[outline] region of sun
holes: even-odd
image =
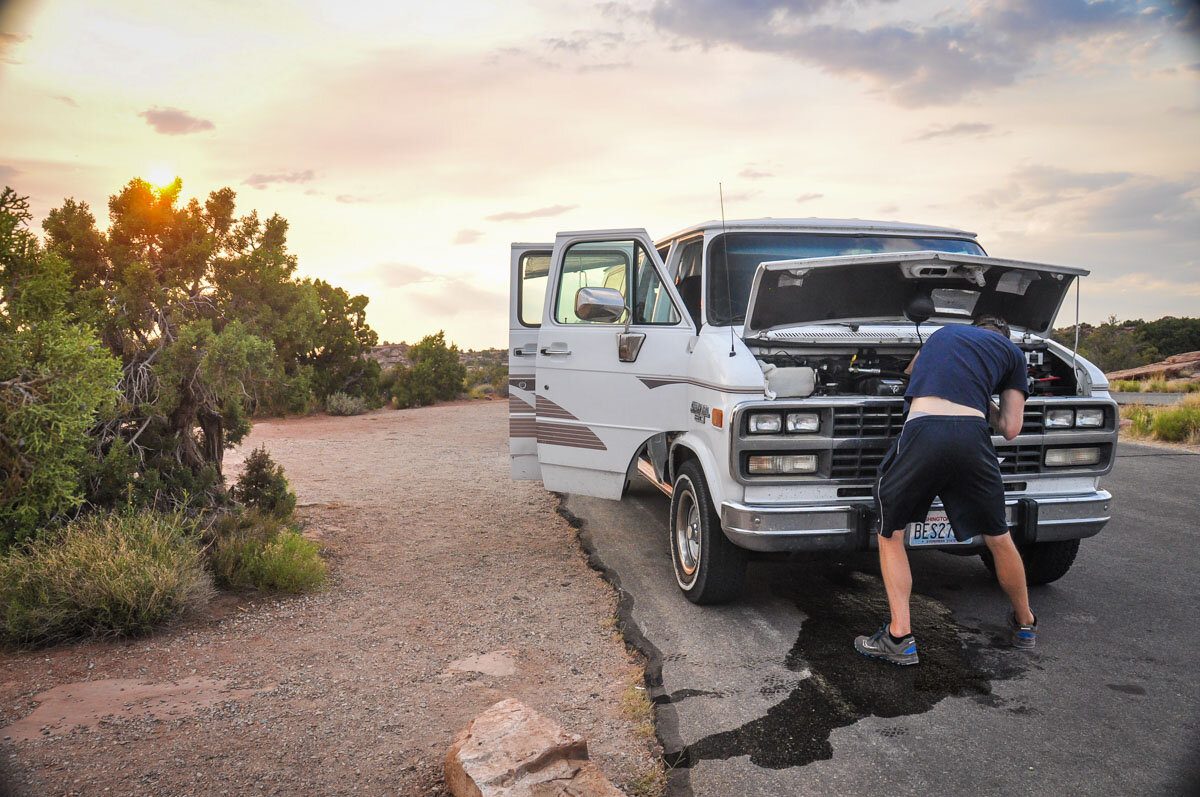
[[[147,171],[146,178],[155,188],[160,189],[170,185],[176,178],[176,174],[170,166],[160,163],[152,166]]]

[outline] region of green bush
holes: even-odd
[[[344,393],[336,392],[329,395],[326,400],[326,410],[330,415],[341,416],[350,416],[364,414],[368,408],[365,400],[360,397],[348,395]]]
[[[1140,392],[1142,383],[1136,380],[1121,380],[1112,380],[1110,384],[1110,390],[1114,392]]]
[[[258,510],[266,514],[285,520],[291,517],[296,503],[296,496],[290,489],[282,467],[274,462],[265,448],[260,446],[252,451],[245,461],[244,468],[233,489],[234,498],[247,507]]]
[[[210,562],[217,585],[237,589],[254,588],[264,591],[298,593],[317,588],[324,583],[327,572],[326,565],[319,553],[319,546],[283,524],[278,518],[253,510],[239,514],[228,515],[216,524],[211,532],[213,539],[209,551]]]
[[[1121,412],[1122,417],[1131,421],[1130,432],[1133,436],[1144,437],[1150,436],[1154,414],[1150,408],[1143,405],[1123,406]]]
[[[146,511],[90,515],[17,547],[0,559],[0,636],[7,644],[48,644],[76,637],[141,634],[163,625],[206,601],[211,592],[211,582],[203,567],[203,553],[192,523],[181,515]]]
[[[1168,442],[1185,443],[1193,443],[1200,442],[1200,402],[1189,401],[1181,405],[1159,409],[1154,415],[1151,425],[1152,434],[1157,439]]]
[[[408,355],[412,362],[412,366],[395,366],[383,380],[391,406],[404,408],[430,405],[438,401],[456,399],[463,391],[467,368],[460,362],[458,346],[446,344],[443,331],[424,338],[409,349]]]

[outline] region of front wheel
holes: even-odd
[[[1069,571],[1076,557],[1080,544],[1080,539],[1027,544],[1019,548],[1025,567],[1027,584],[1031,586],[1048,584],[1057,581]],[[985,565],[994,575],[995,567],[990,552],[981,554]]]
[[[674,482],[670,518],[670,543],[673,567],[677,583],[689,601],[698,604],[718,604],[735,599],[741,593],[747,562],[747,553],[729,541],[722,530],[719,517],[708,493],[701,468],[695,461],[689,461],[682,466]]]

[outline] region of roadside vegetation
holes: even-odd
[[[337,395],[366,404],[379,401],[379,365],[364,355],[377,340],[365,319],[366,300],[322,281],[295,278],[296,260],[286,249],[287,222],[278,216],[236,215],[233,190],[213,191],[205,201],[180,201],[181,182],[159,189],[135,178],[108,200],[108,228],[101,232],[88,205],[68,198],[44,219],[42,241],[31,232],[28,200],[7,187],[0,197],[0,644],[47,644],[78,636],[141,634],[203,603],[213,584],[291,592],[319,587],[326,573],[316,545],[300,536],[293,519],[295,500],[284,475],[263,450],[252,454],[243,478],[230,490],[223,469],[224,453],[244,439],[256,414],[308,411]],[[235,527],[254,544],[225,544],[215,530]]]
[[[1110,384],[1110,390],[1116,392],[1135,393],[1139,392],[1146,393],[1191,393],[1200,392],[1200,380],[1181,380],[1150,379],[1146,380],[1112,380]]]
[[[1131,422],[1126,433],[1135,438],[1150,439],[1173,443],[1200,444],[1200,396],[1186,396],[1179,404],[1171,406],[1158,406],[1130,405],[1121,407],[1121,417]]]
[[[1122,321],[1111,315],[1105,324],[1096,325],[1080,324],[1079,353],[1106,373],[1152,364],[1172,355],[1200,350],[1200,318],[1186,318],[1166,317],[1148,322],[1141,319]],[[1074,327],[1064,327],[1053,331],[1054,339],[1070,348],[1074,343]]]

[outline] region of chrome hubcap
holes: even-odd
[[[700,560],[701,550],[701,533],[699,509],[692,494],[688,492],[681,495],[678,504],[675,521],[675,545],[679,567],[683,575],[690,577],[695,574]]]

